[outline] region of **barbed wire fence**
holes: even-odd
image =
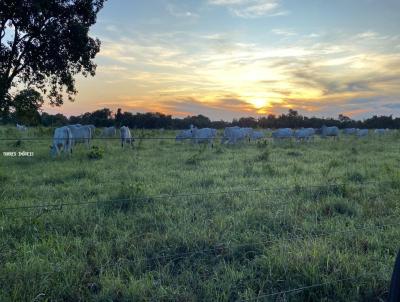
[[[196,260],[211,256],[223,259],[228,253],[228,249],[240,248],[247,245],[241,244],[234,244],[228,245],[226,244],[223,248],[220,246],[214,249],[200,250],[184,253],[178,253],[171,255],[166,255],[150,258],[126,259],[118,259],[117,263],[107,264],[103,269],[114,267],[125,267],[130,264],[137,264],[145,260],[147,269],[154,270],[160,266],[169,265],[185,258],[196,256]],[[276,296],[283,297],[290,295],[297,294],[311,289],[324,287],[328,285],[349,281],[353,282],[354,286],[360,286],[364,278],[381,278],[375,273],[366,273],[353,277],[349,277],[337,279],[330,281],[311,284],[289,289],[276,291],[272,288],[268,291],[271,293],[259,293],[256,297],[237,300],[240,301],[252,301],[265,300]],[[367,230],[373,232],[386,230],[384,229],[375,229],[363,227],[348,231],[343,231],[323,234],[318,236],[283,238],[277,239],[276,241],[291,243],[295,241],[314,240],[319,239],[323,236],[334,236],[354,233]],[[39,275],[50,277],[60,273],[60,270],[41,271]],[[240,291],[247,287],[243,285],[241,286],[234,286],[228,290],[238,296]],[[380,258],[368,259],[369,263],[374,262],[388,265]],[[14,276],[10,278],[6,277],[0,277],[2,280],[18,279],[25,280],[24,276]],[[176,300],[169,295],[156,295],[155,298],[165,298],[172,301]],[[400,223],[388,225],[384,227],[398,227]],[[272,240],[260,242],[259,245],[273,242]],[[166,281],[164,286],[170,285]],[[176,283],[174,288],[178,288]]]
[[[0,208],[0,213],[5,216],[7,212],[16,211],[38,209],[45,209],[57,211],[61,211],[64,207],[96,205],[110,203],[127,201],[132,202],[139,200],[145,201],[150,198],[157,199],[165,199],[182,198],[199,196],[226,195],[236,195],[240,193],[261,192],[272,192],[281,193],[286,191],[291,193],[312,192],[312,189],[331,189],[344,188],[347,184],[339,183],[331,184],[304,186],[290,186],[270,188],[247,189],[213,192],[194,192],[182,194],[167,194],[155,195],[137,198],[132,198],[116,199],[97,201],[85,201],[70,203],[57,203],[28,205],[22,206],[4,207]],[[222,257],[228,253],[233,249],[247,246],[247,244],[225,242],[217,245],[211,248],[194,250],[185,252],[171,254],[169,250],[160,252],[159,255],[152,257],[144,257],[133,259],[119,259],[117,263],[112,265],[124,265],[131,262],[138,263],[142,263],[151,268],[155,266],[164,265],[185,258],[196,256],[196,260],[200,257]],[[267,237],[252,245],[264,246],[276,242],[291,242],[309,240],[314,240],[330,236],[337,236],[363,232],[377,232],[384,231],[390,228],[398,227],[400,223],[385,224],[354,226],[350,229],[337,231],[333,226],[332,231],[322,232],[318,232],[314,234],[310,233],[305,236],[299,235],[291,235],[286,237],[268,238]],[[314,288],[323,287],[332,284],[349,281],[356,281],[366,276],[358,276],[360,277],[343,278],[327,282],[323,282],[291,289],[274,292],[266,294],[261,294],[254,298],[242,300],[245,301],[263,300],[277,296],[282,296],[294,294]],[[378,185],[397,185],[397,183],[392,181],[384,182],[373,181],[364,183],[356,184],[356,187],[364,188],[373,184]],[[285,202],[279,201],[274,202],[271,204],[289,204],[294,201],[290,200]],[[387,217],[390,220],[397,220],[397,216]],[[138,236],[145,236],[150,233],[138,234]],[[49,270],[49,274],[54,273]],[[272,203],[266,203],[268,206]]]
[[[150,199],[164,199],[181,198],[199,196],[226,195],[233,195],[241,193],[264,192],[272,192],[277,193],[290,192],[298,194],[301,193],[305,193],[312,194],[312,189],[336,190],[340,190],[344,191],[346,187],[353,187],[364,188],[373,185],[388,185],[398,187],[400,188],[400,182],[394,181],[368,181],[354,184],[344,183],[330,183],[315,185],[301,185],[289,186],[271,187],[267,188],[263,187],[259,188],[234,188],[230,190],[201,192],[192,192],[172,194],[163,194],[143,196],[129,198],[109,199],[105,200],[87,201],[71,202],[49,203],[45,204],[41,203],[30,205],[6,207],[0,207],[0,213],[3,211],[24,210],[43,208],[51,209],[52,208],[59,209],[70,206],[84,206],[96,204],[102,204],[123,202],[146,201]],[[323,194],[330,193],[328,192],[323,192]]]

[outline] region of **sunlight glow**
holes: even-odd
[[[267,106],[268,105],[268,101],[264,99],[254,99],[250,100],[250,102],[254,107],[256,109],[260,109]]]

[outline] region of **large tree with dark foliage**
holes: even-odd
[[[96,65],[93,60],[100,49],[100,41],[89,36],[89,29],[96,21],[97,14],[102,7],[105,0],[0,0],[0,107],[3,112],[7,112],[7,107],[13,104],[7,103],[9,91],[14,85],[21,83],[38,89],[48,96],[52,105],[59,105],[63,104],[62,94],[66,93],[71,101],[76,93],[74,75],[81,74],[86,76],[95,74]]]
[[[14,98],[13,103],[15,119],[19,122],[24,124],[33,125],[38,125],[40,122],[40,116],[39,111],[44,101],[40,93],[31,88],[20,91]]]

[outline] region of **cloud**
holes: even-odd
[[[391,109],[393,109],[400,110],[400,102],[398,103],[393,103],[385,104],[384,107]]]
[[[378,37],[378,34],[376,32],[372,31],[365,31],[367,32],[363,32],[357,35],[358,38],[365,39],[372,39]]]
[[[288,29],[283,29],[275,28],[277,29],[272,29],[271,32],[276,35],[284,36],[286,37],[298,35],[292,30]]]
[[[303,33],[286,28],[276,28],[268,34],[290,37],[290,42],[286,39],[275,39],[276,42],[268,44],[258,41],[243,39],[243,32],[238,30],[229,32],[197,32],[181,30],[147,33],[127,31],[104,38],[101,52],[97,59],[98,67],[96,81],[102,83],[94,89],[92,85],[80,90],[85,98],[106,104],[118,104],[129,110],[160,111],[180,116],[202,113],[217,119],[222,118],[229,119],[243,115],[255,115],[286,112],[290,107],[305,113],[333,115],[344,112],[355,112],[359,115],[377,112],[389,112],[391,104],[397,103],[400,92],[400,54],[388,46],[399,44],[397,40],[380,40],[364,38],[362,43],[354,43],[355,35],[339,35],[332,38],[326,31],[320,38],[306,39]],[[255,1],[245,0],[215,0],[214,5],[240,8],[251,5]],[[394,98],[389,100],[382,96]]]
[[[279,16],[286,15],[289,13],[288,11],[280,10],[280,0],[209,0],[209,3],[212,5],[222,6],[227,7],[232,14],[238,17],[247,18],[256,18],[264,16]]]
[[[166,10],[173,16],[178,18],[182,18],[195,19],[199,18],[199,15],[189,10],[182,9],[182,8],[175,5],[171,3],[168,3],[166,6]]]

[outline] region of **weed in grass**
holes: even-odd
[[[268,162],[270,158],[270,153],[269,149],[266,149],[264,150],[259,154],[257,158],[259,161]]]
[[[359,153],[357,149],[358,148],[352,147],[351,146],[350,153],[353,155],[358,155]]]
[[[336,215],[345,215],[351,217],[355,216],[357,213],[356,209],[347,203],[346,203],[342,201],[336,201],[338,202],[329,203],[325,205],[322,206],[321,211],[324,216],[332,217]]]
[[[214,148],[216,154],[223,154],[225,152],[223,147],[220,145],[216,145]]]
[[[20,148],[24,146],[23,142],[22,140],[18,140],[16,141],[12,143],[11,142],[11,147],[18,148]]]
[[[88,151],[87,156],[89,159],[94,160],[98,160],[103,158],[104,154],[104,149],[98,146],[92,146],[90,150]]]
[[[143,184],[139,183],[129,183],[121,186],[118,193],[113,197],[111,201],[107,201],[101,204],[106,211],[116,210],[120,211],[125,212],[142,207],[152,202],[152,198],[147,197],[145,193],[145,188]],[[112,212],[109,213],[112,214]]]
[[[304,155],[300,152],[296,151],[290,151],[286,153],[288,154],[286,155],[293,157],[299,157]]]
[[[256,146],[261,149],[263,149],[267,147],[268,146],[268,142],[265,140],[261,141],[257,141]]]
[[[367,179],[364,176],[364,175],[357,171],[353,171],[355,172],[350,172],[347,174],[347,178],[349,181],[356,182],[360,183],[365,181]]]
[[[191,165],[195,165],[199,164],[199,163],[201,159],[201,155],[200,153],[196,153],[192,155],[186,160],[186,164]]]

